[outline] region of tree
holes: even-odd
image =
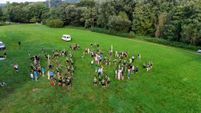
[[[158,14],[157,21],[155,24],[155,30],[156,28],[155,33],[155,37],[160,37],[162,33],[162,29],[163,30],[166,23],[167,15],[167,13],[165,12],[161,12],[163,13]]]
[[[67,6],[61,9],[60,8],[60,12],[62,12],[62,14],[60,16],[63,20],[65,24],[66,25],[70,25],[68,24],[73,25],[79,25],[80,23],[80,22],[82,11],[79,7],[78,9],[75,5],[67,5]]]
[[[183,14],[185,18],[184,18],[181,28],[182,29],[181,34],[182,39],[180,40],[186,43],[192,44],[194,45],[201,46],[201,22],[200,24],[201,20],[201,6],[200,8],[201,2],[195,1],[197,2],[190,1],[192,2],[187,2],[187,3],[184,7]]]
[[[95,6],[95,1],[93,0],[81,0],[79,4],[78,2],[78,6],[83,8],[83,9],[82,13],[83,12],[81,16],[82,16],[81,21],[84,22],[84,27],[87,28],[93,27],[96,26],[97,22],[97,10]]]
[[[183,7],[178,6],[176,7],[169,13],[167,22],[165,26],[164,25],[163,34],[163,38],[173,41],[180,41],[181,39],[181,34],[180,34],[182,29],[181,26],[182,26],[182,22],[184,17],[183,16]]]
[[[124,12],[120,12],[118,16],[110,16],[109,19],[108,26],[110,31],[124,32],[128,32],[131,26],[131,22],[128,18],[127,14]]]
[[[29,12],[29,8],[27,7],[26,6],[30,3],[24,2],[26,3],[16,3],[8,4],[7,8],[8,20],[13,21],[11,22],[16,22],[25,23],[29,22],[29,21],[31,17]]]
[[[81,21],[82,15],[84,11],[85,10],[81,7],[77,7],[76,5],[63,4],[59,7],[51,9],[50,16],[50,18],[57,18],[61,19],[64,23],[66,25],[83,25],[83,23],[85,22]]]
[[[85,23],[84,26],[86,28],[94,27],[96,24],[97,17],[97,13],[95,8],[85,8],[84,13],[82,14],[84,22]]]
[[[144,3],[144,5],[140,3],[137,3],[135,9],[133,10],[135,10],[133,14],[132,30],[136,33],[138,34],[153,35],[154,35],[155,28],[154,23],[155,19],[155,15],[150,8],[151,7],[150,4],[146,4],[146,6]]]
[[[26,6],[29,10],[30,15],[31,19],[30,22],[41,22],[44,18],[44,16],[47,12],[48,14],[49,9],[47,7],[44,3],[33,3],[29,4],[28,6]]]
[[[123,11],[124,12],[128,15],[128,19],[132,21],[133,19],[133,14],[136,3],[136,0],[115,0],[114,3],[115,1],[114,7],[115,5],[116,14],[118,14],[118,13]]]
[[[107,24],[109,20],[109,17],[112,15],[116,15],[115,8],[114,3],[115,5],[114,1],[110,1],[112,2],[104,2],[98,6],[96,7],[98,8],[97,13],[97,23],[98,27],[106,28],[107,29],[108,28]]]

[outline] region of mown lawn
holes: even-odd
[[[12,25],[8,26],[0,26],[0,38],[7,46],[8,59],[4,61],[0,61],[0,81],[7,81],[8,86],[4,88],[0,88],[0,112],[5,113],[49,113],[65,112],[106,113],[114,112],[119,113],[201,113],[201,56],[191,51],[151,43],[137,40],[133,40],[89,31],[77,28],[65,28],[55,29],[40,25]],[[72,87],[70,90],[60,87],[51,87],[46,77],[41,78],[36,82],[29,79],[29,68],[30,62],[28,52],[35,54],[41,53],[41,48],[52,49],[61,49],[68,48],[71,43],[78,43],[82,48],[75,53],[75,64],[76,68]],[[115,50],[122,51],[128,51],[130,55],[141,53],[142,57],[141,61],[137,61],[140,71],[139,73],[131,77],[131,80],[118,81],[114,79],[114,72],[111,68],[105,70],[113,80],[108,88],[96,87],[92,85],[94,70],[90,64],[90,58],[88,57],[81,58],[82,53],[85,48],[90,46],[90,44],[95,42],[100,44],[101,48],[107,52],[111,45],[113,45]],[[154,63],[153,69],[149,72],[147,72],[142,68],[141,64],[150,60]],[[71,34],[73,41],[69,43],[64,42],[60,40],[61,34]],[[16,63],[19,64],[20,72],[16,73],[12,68],[12,64]],[[22,47],[18,48],[18,41],[22,41]]]

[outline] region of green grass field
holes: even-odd
[[[201,55],[197,54],[194,52],[172,47],[165,46],[133,39],[133,40],[120,37],[97,33],[78,28],[65,28],[55,29],[40,25],[10,25],[8,26],[0,26],[0,38],[7,46],[8,59],[4,61],[0,61],[0,81],[7,81],[8,86],[4,88],[0,88],[0,113],[54,113],[61,112],[66,113],[71,112],[84,113],[109,113],[113,112],[118,113],[201,113]],[[68,48],[71,43],[76,43],[80,44],[81,48],[75,55],[75,64],[76,68],[72,87],[70,90],[60,87],[51,87],[47,79],[47,77],[38,79],[40,81],[32,81],[29,77],[29,69],[30,61],[28,55],[28,50],[32,54],[36,54],[40,53],[41,48],[54,49],[61,49]],[[114,79],[114,74],[113,70],[105,69],[109,73],[112,80],[109,88],[95,87],[92,85],[94,70],[91,66],[89,57],[81,58],[84,48],[95,42],[99,43],[102,49],[106,51],[113,45],[115,50],[128,51],[130,55],[141,53],[142,57],[142,60],[137,62],[140,67],[140,72],[134,76],[131,77],[131,80],[118,81]],[[153,69],[149,72],[147,72],[139,65],[149,60],[153,61]],[[62,35],[68,33],[73,37],[73,42],[63,42],[60,38]],[[13,71],[12,64],[18,63],[20,71],[19,74]],[[18,48],[18,41],[22,41],[22,47]]]

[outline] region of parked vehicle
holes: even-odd
[[[71,41],[71,36],[66,34],[65,33],[62,37],[62,40],[67,41]]]
[[[5,44],[1,41],[0,42],[0,50],[2,50],[6,49],[6,48]]]
[[[200,49],[196,52],[201,53],[201,49]]]

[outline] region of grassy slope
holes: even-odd
[[[51,112],[55,113],[58,112],[104,112],[102,113],[111,112],[149,112],[158,113],[167,112],[172,113],[197,112],[201,112],[201,56],[185,50],[136,40],[131,40],[114,36],[91,32],[72,28],[54,29],[39,25],[12,25],[10,26],[4,26],[0,27],[0,39],[6,43],[8,47],[8,58],[6,61],[0,62],[0,81],[4,80],[4,81],[8,82],[9,87],[0,89],[0,112],[27,112],[25,113],[32,112],[38,113]],[[28,69],[29,63],[27,51],[37,54],[42,47],[49,48],[67,48],[70,43],[66,43],[60,40],[61,35],[65,33],[69,33],[72,35],[73,39],[72,43],[79,43],[82,48],[88,47],[90,43],[98,42],[106,52],[112,43],[115,50],[127,50],[131,54],[140,52],[142,55],[142,61],[144,62],[150,60],[154,62],[154,69],[148,73],[143,70],[129,81],[117,81],[112,79],[111,87],[105,89],[98,87],[93,87],[91,82],[93,78],[92,76],[94,71],[89,64],[90,60],[89,58],[80,58],[82,51],[77,52],[75,61],[76,69],[73,83],[73,87],[70,91],[59,88],[50,87],[47,78],[41,78],[38,82],[34,82],[29,79]],[[12,69],[12,64],[17,62],[20,66],[20,73],[16,74]],[[23,46],[20,50],[17,45],[18,40],[21,40]],[[112,70],[107,70],[112,78],[114,76]],[[37,91],[33,91],[34,87],[39,89]],[[138,61],[139,64],[143,63]]]

